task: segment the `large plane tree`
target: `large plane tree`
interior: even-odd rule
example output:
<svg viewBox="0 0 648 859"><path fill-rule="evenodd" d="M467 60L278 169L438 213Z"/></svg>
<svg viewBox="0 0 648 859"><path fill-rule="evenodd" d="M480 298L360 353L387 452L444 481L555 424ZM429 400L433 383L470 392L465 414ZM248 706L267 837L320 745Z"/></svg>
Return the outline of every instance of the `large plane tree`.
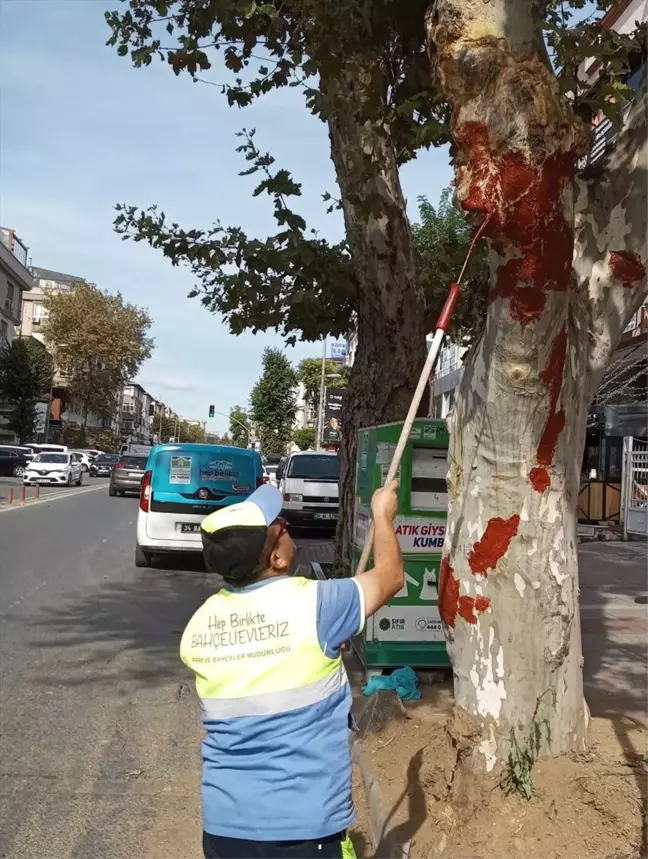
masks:
<svg viewBox="0 0 648 859"><path fill-rule="evenodd" d="M142 67L156 56L199 79L218 49L236 78L222 87L231 104L244 105L277 86L303 86L308 107L327 122L346 230L346 242L333 247L307 232L305 223L287 203L300 187L246 136L241 148L261 180L256 192L272 195L279 232L261 241L236 228L182 229L156 210L122 207L117 228L162 250L174 262L189 262L200 282L196 291L209 309L226 314L233 330L277 328L289 337L339 334L354 315L360 342L347 396L346 435L342 451L343 549L347 544L353 509L352 482L356 427L404 417L425 353L424 335L433 325L434 307L425 303L397 168L421 147L451 139L458 201L475 226L484 223L491 256L491 294L484 330L468 362L454 418L449 483L451 501L440 597L453 655L457 702L476 718L482 739L472 763L489 769L504 760L512 733L530 730L539 697L552 702L546 721L553 753L581 746L586 730L576 598L575 509L587 407L604 366L627 321L645 293L645 148L645 114L635 108L605 178L590 187L576 184L576 157L587 149L587 123L597 111L629 97L624 81L630 58L640 49L639 37L620 37L593 20L573 25L585 0L438 0L405 4L396 0L294 0L261 5L247 0L131 0L126 12L107 15L118 51ZM576 73L580 60L597 56L601 68L597 84L583 92Z"/></svg>

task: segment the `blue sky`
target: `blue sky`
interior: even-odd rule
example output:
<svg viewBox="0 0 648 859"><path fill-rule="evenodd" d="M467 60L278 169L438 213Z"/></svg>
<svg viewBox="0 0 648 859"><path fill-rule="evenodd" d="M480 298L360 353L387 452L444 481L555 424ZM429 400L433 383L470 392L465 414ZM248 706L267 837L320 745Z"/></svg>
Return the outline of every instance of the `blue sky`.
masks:
<svg viewBox="0 0 648 859"><path fill-rule="evenodd" d="M153 318L156 349L138 377L152 394L189 418L206 419L209 403L225 414L233 404L244 404L259 373L262 350L268 345L284 345L275 334L231 336L226 323L186 297L193 281L188 269L175 268L147 246L122 241L112 230L113 205L121 201L144 206L156 203L182 225L203 227L215 220L242 226L249 234L262 237L275 228L269 202L250 197L255 178L236 175L246 165L235 151L237 130L256 127L259 148L270 151L303 185L299 211L323 236L338 240L343 232L339 213L327 214L320 194L336 190L325 125L307 113L298 89L283 89L242 110L228 107L218 88L192 83L189 77L177 77L162 62L138 71L104 44L109 34L102 13L122 5L115 0L0 0L0 223L17 231L27 245L34 265L79 275L112 292L121 291L127 300L147 307ZM402 181L411 216L416 216L416 196L424 194L434 203L451 178L446 150L426 153L402 169ZM292 361L321 353L321 345L302 343L287 352ZM208 428L221 432L227 428L228 420L219 416Z"/></svg>

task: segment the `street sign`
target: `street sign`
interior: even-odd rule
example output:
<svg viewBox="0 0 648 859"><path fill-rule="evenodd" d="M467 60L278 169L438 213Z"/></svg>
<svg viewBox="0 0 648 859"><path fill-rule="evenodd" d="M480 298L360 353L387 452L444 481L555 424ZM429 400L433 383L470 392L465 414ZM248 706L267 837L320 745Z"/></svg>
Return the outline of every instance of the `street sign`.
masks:
<svg viewBox="0 0 648 859"><path fill-rule="evenodd" d="M39 434L44 434L46 430L48 415L50 407L50 403L47 401L41 401L35 404L35 432Z"/></svg>
<svg viewBox="0 0 648 859"><path fill-rule="evenodd" d="M336 388L327 388L326 393L323 435L322 440L325 442L338 442L340 438L341 426L341 415L345 393L344 389Z"/></svg>
<svg viewBox="0 0 648 859"><path fill-rule="evenodd" d="M340 342L336 343L331 343L331 352L330 356L332 360L344 360L347 356L347 342Z"/></svg>

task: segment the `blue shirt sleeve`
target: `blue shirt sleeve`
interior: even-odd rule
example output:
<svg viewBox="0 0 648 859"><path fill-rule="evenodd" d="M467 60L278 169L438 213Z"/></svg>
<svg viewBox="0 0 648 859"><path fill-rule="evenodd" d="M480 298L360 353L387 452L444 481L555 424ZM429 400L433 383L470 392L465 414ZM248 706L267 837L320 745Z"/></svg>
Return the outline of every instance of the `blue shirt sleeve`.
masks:
<svg viewBox="0 0 648 859"><path fill-rule="evenodd" d="M331 658L338 658L340 651L340 646L347 640L361 631L364 627L365 617L363 594L361 587L355 579L351 578L318 581L317 628L320 645L325 654Z"/></svg>

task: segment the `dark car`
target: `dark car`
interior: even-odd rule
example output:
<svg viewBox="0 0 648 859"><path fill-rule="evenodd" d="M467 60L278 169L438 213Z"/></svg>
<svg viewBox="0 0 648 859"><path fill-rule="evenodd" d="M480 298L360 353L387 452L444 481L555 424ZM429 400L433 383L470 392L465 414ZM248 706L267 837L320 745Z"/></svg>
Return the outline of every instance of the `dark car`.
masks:
<svg viewBox="0 0 648 859"><path fill-rule="evenodd" d="M19 449L12 449L8 447L0 448L0 476L13 476L19 478L23 476L26 466L33 458L33 454L29 454Z"/></svg>
<svg viewBox="0 0 648 859"><path fill-rule="evenodd" d="M110 476L116 464L119 460L119 456L115 454L100 454L91 464L89 470L90 477Z"/></svg>
<svg viewBox="0 0 648 859"><path fill-rule="evenodd" d="M123 454L115 465L111 475L109 487L109 495L113 496L120 495L130 492L140 494L142 481L146 470L147 457L130 454Z"/></svg>

